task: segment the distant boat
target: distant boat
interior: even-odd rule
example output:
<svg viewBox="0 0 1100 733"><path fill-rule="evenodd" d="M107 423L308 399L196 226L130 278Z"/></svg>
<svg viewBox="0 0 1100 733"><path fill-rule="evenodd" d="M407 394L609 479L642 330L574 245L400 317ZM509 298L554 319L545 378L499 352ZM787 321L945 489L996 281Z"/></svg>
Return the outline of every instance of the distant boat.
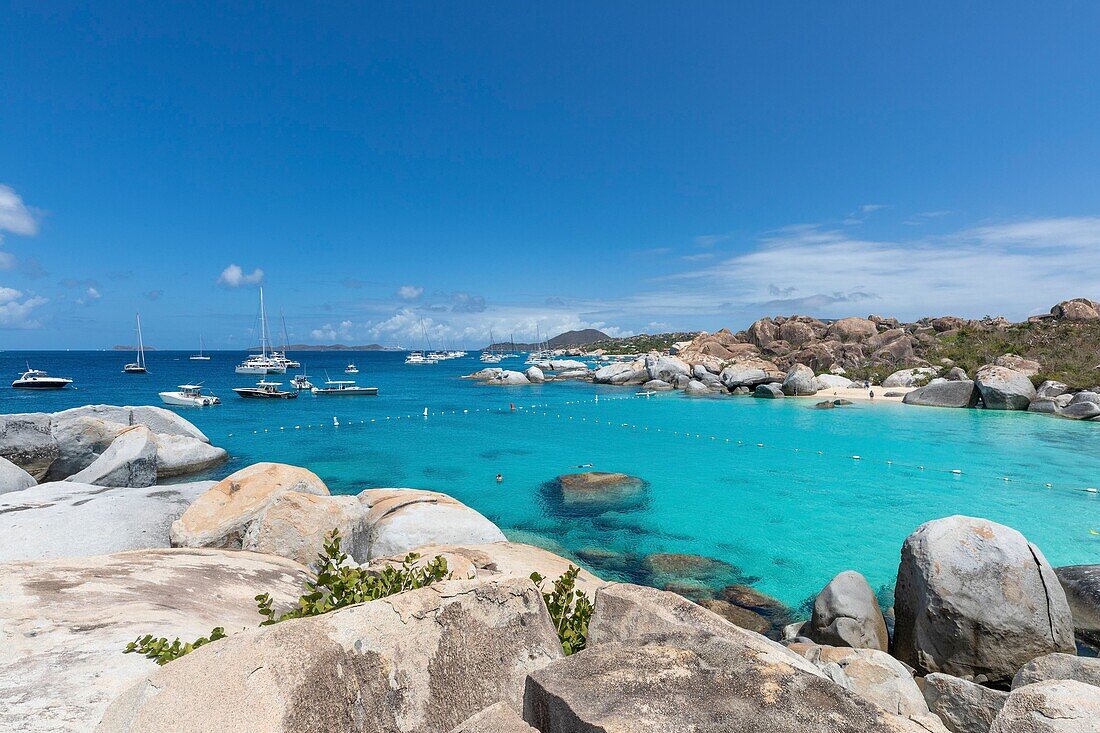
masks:
<svg viewBox="0 0 1100 733"><path fill-rule="evenodd" d="M201 334L200 337L200 347L198 355L191 355L188 360L195 361L209 361L211 356L204 355L203 350L203 342Z"/></svg>
<svg viewBox="0 0 1100 733"><path fill-rule="evenodd" d="M255 387L250 387L234 388L233 391L244 398L295 399L298 395L298 391L284 391L279 389L281 383L260 380Z"/></svg>
<svg viewBox="0 0 1100 733"><path fill-rule="evenodd" d="M293 377L291 383L297 390L309 390L313 388L313 384L309 380L308 375L301 374Z"/></svg>
<svg viewBox="0 0 1100 733"><path fill-rule="evenodd" d="M184 406L209 406L222 403L217 396L210 394L204 394L202 385L178 385L178 391L167 391L158 393L161 399L165 404Z"/></svg>
<svg viewBox="0 0 1100 733"><path fill-rule="evenodd" d="M235 368L236 374L268 375L266 374L282 374L286 372L286 364L273 358L273 355L268 352L269 341L267 333L266 311L264 305L263 291L262 286L259 290L260 306L261 337L260 341L261 353L250 356Z"/></svg>
<svg viewBox="0 0 1100 733"><path fill-rule="evenodd" d="M345 369L343 373L350 374L358 374L359 370L354 363L349 363Z"/></svg>
<svg viewBox="0 0 1100 733"><path fill-rule="evenodd" d="M373 396L378 394L378 387L362 387L357 385L354 381L346 380L327 380L324 387L312 387L312 394L320 396Z"/></svg>
<svg viewBox="0 0 1100 733"><path fill-rule="evenodd" d="M130 374L145 374L147 371L144 354L143 341L140 320L140 313L136 317L136 326L138 341L138 361L124 365L123 372Z"/></svg>
<svg viewBox="0 0 1100 733"><path fill-rule="evenodd" d="M29 368L16 380L11 384L12 388L18 389L41 390L55 390L64 389L74 381L72 379L57 377L51 377L45 371L37 370L33 370Z"/></svg>
<svg viewBox="0 0 1100 733"><path fill-rule="evenodd" d="M280 318L282 323L283 341L283 346L282 351L272 351L271 356L272 360L282 365L286 369L293 369L300 368L301 364L297 361L290 359L287 353L288 349L288 338L284 315L280 311Z"/></svg>
<svg viewBox="0 0 1100 733"><path fill-rule="evenodd" d="M428 357L421 351L415 351L408 354L405 360L405 365L427 365L436 364L437 361Z"/></svg>

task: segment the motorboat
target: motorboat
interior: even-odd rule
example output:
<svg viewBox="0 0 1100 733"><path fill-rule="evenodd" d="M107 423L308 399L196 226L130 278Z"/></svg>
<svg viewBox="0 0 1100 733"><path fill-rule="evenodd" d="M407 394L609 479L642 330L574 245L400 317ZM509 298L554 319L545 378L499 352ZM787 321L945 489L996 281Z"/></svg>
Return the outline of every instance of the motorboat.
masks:
<svg viewBox="0 0 1100 733"><path fill-rule="evenodd" d="M495 353L483 352L480 357L480 361L484 363L498 363L502 361L503 357Z"/></svg>
<svg viewBox="0 0 1100 733"><path fill-rule="evenodd" d="M42 390L55 390L64 389L74 381L68 378L54 377L49 376L45 371L37 370L33 370L29 368L17 379L11 384L12 388L19 389Z"/></svg>
<svg viewBox="0 0 1100 733"><path fill-rule="evenodd" d="M291 383L297 390L312 390L314 385L309 380L308 375L297 375L292 378Z"/></svg>
<svg viewBox="0 0 1100 733"><path fill-rule="evenodd" d="M288 391L280 390L281 383L277 382L269 382L265 380L260 380L255 387L251 387L233 388L233 391L243 398L295 399L298 395L298 391Z"/></svg>
<svg viewBox="0 0 1100 733"><path fill-rule="evenodd" d="M142 334L139 313L136 318L138 343L138 358L136 362L125 364L123 368L123 372L129 374L145 374L147 371L144 354Z"/></svg>
<svg viewBox="0 0 1100 733"><path fill-rule="evenodd" d="M199 353L189 356L189 360L194 361L209 361L211 357L203 353L203 341L200 335L200 346Z"/></svg>
<svg viewBox="0 0 1100 733"><path fill-rule="evenodd" d="M300 362L289 358L284 354L286 352L272 351L270 357L273 361L282 366L284 370L289 369L300 368L301 366Z"/></svg>
<svg viewBox="0 0 1100 733"><path fill-rule="evenodd" d="M344 374L358 374L360 370L358 368L354 363L349 363L344 370Z"/></svg>
<svg viewBox="0 0 1100 733"><path fill-rule="evenodd" d="M312 387L312 394L320 396L374 396L378 394L378 387L362 387L357 385L354 381L348 380L327 380L324 387Z"/></svg>
<svg viewBox="0 0 1100 733"><path fill-rule="evenodd" d="M201 385L184 384L178 386L177 391L167 391L158 393L164 404L184 406L208 406L220 404L221 400L216 395L204 393Z"/></svg>
<svg viewBox="0 0 1100 733"><path fill-rule="evenodd" d="M436 360L430 358L420 351L415 351L408 354L405 360L405 364L410 365L424 365L437 364Z"/></svg>
<svg viewBox="0 0 1100 733"><path fill-rule="evenodd" d="M261 333L260 342L260 353L249 356L245 361L235 367L235 373L240 374L262 375L275 374L285 374L287 367L285 356L279 355L284 360L278 360L274 357L277 352L269 352L269 339L267 329L266 312L262 286L259 291L259 301Z"/></svg>

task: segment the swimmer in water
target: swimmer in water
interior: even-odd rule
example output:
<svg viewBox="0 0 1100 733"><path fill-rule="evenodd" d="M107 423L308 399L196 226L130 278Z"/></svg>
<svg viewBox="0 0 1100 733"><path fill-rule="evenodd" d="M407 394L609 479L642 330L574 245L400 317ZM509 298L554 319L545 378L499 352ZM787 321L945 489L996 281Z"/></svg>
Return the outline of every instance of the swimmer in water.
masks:
<svg viewBox="0 0 1100 733"><path fill-rule="evenodd" d="M584 464L580 464L574 467L579 468L584 468L593 467L594 464L590 463L586 463Z"/></svg>
<svg viewBox="0 0 1100 733"><path fill-rule="evenodd" d="M498 483L502 483L503 479L503 478L502 474L498 473L496 476L496 482Z"/></svg>

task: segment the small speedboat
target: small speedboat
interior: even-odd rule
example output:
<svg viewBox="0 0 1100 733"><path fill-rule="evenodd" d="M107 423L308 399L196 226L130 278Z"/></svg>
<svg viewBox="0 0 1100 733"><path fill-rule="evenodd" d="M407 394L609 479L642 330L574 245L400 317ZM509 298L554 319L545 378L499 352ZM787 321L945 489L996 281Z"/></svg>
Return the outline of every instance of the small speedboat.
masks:
<svg viewBox="0 0 1100 733"><path fill-rule="evenodd" d="M327 380L324 387L312 387L312 394L320 396L328 395L345 396L374 396L378 394L378 387L362 387L357 385L354 381L346 380Z"/></svg>
<svg viewBox="0 0 1100 733"><path fill-rule="evenodd" d="M298 396L298 391L288 391L280 390L281 383L262 380L254 387L250 387L234 388L233 391L243 398L293 399Z"/></svg>
<svg viewBox="0 0 1100 733"><path fill-rule="evenodd" d="M358 374L359 370L354 363L349 363L345 369L343 373L350 374Z"/></svg>
<svg viewBox="0 0 1100 733"><path fill-rule="evenodd" d="M308 375L297 375L292 378L291 383L297 390L309 390L313 388L313 384L309 380Z"/></svg>
<svg viewBox="0 0 1100 733"><path fill-rule="evenodd" d="M178 391L167 391L159 393L160 398L165 404L185 406L209 406L222 403L216 395L202 393L202 385L186 385L178 385Z"/></svg>
<svg viewBox="0 0 1100 733"><path fill-rule="evenodd" d="M12 388L19 389L44 390L57 390L65 388L73 382L72 379L57 377L51 377L45 371L37 370L33 370L29 368L17 379L11 384Z"/></svg>

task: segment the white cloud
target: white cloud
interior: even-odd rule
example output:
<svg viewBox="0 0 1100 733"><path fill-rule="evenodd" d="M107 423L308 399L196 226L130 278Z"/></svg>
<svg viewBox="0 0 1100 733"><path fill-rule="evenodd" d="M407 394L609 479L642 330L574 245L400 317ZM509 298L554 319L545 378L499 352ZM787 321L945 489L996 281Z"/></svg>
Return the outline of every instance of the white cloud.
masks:
<svg viewBox="0 0 1100 733"><path fill-rule="evenodd" d="M344 320L337 324L326 324L319 328L313 329L310 334L313 339L330 343L341 342L346 342L354 339L356 328L353 322L349 320Z"/></svg>
<svg viewBox="0 0 1100 733"><path fill-rule="evenodd" d="M39 296L26 297L22 291L8 287L0 286L0 327L23 329L38 328L42 324L32 317L36 308L48 302L47 298Z"/></svg>
<svg viewBox="0 0 1100 733"><path fill-rule="evenodd" d="M99 291L94 287L88 287L83 296L82 296L75 301L78 305L89 305L98 300L102 297Z"/></svg>
<svg viewBox="0 0 1100 733"><path fill-rule="evenodd" d="M264 278L264 271L259 268L255 268L252 273L246 275L239 265L235 264L229 264L222 272L217 281L220 284L229 287L239 287L243 285L254 285L262 283Z"/></svg>
<svg viewBox="0 0 1100 733"><path fill-rule="evenodd" d="M424 289L421 287L410 285L402 285L397 291L398 297L404 300L414 300L418 298L422 295Z"/></svg>
<svg viewBox="0 0 1100 733"><path fill-rule="evenodd" d="M38 223L34 214L24 203L21 197L9 186L0 184L0 243L4 242L4 231L25 236L32 236L38 233ZM10 270L16 266L16 260L14 256L7 252L0 251L0 270Z"/></svg>

